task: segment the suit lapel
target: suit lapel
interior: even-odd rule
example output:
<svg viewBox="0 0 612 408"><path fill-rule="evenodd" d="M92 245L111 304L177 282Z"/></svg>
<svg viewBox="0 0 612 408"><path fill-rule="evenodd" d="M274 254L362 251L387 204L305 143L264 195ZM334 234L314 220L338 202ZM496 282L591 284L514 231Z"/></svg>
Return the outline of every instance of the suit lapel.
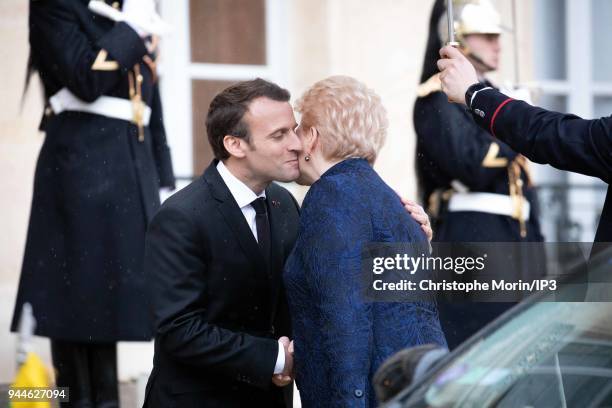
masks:
<svg viewBox="0 0 612 408"><path fill-rule="evenodd" d="M216 168L217 163L216 159L208 168L205 173L204 177L210 188L213 195L217 201L217 207L228 225L233 232L242 249L249 259L254 262L257 270L266 271L265 261L253 234L243 214L228 188L223 181Z"/></svg>

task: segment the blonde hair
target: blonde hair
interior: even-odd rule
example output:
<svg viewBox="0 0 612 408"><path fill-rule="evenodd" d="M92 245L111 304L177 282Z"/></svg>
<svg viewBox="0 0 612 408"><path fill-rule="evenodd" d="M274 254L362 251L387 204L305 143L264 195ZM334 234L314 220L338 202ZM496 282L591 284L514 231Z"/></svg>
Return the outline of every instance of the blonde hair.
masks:
<svg viewBox="0 0 612 408"><path fill-rule="evenodd" d="M353 78L346 76L333 76L316 83L307 90L296 103L295 109L302 114L301 125L307 128L313 127L318 130L323 154L325 158L343 160L350 157L360 157L366 159L370 164L374 163L380 149L384 144L388 126L387 113L378 95L362 83Z"/></svg>

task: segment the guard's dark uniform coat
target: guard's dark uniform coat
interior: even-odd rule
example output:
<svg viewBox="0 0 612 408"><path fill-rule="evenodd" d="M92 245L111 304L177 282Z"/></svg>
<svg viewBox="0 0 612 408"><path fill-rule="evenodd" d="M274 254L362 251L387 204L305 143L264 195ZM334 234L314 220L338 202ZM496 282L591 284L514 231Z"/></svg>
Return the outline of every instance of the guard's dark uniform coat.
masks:
<svg viewBox="0 0 612 408"><path fill-rule="evenodd" d="M539 224L536 194L528 179L527 162L508 146L477 126L465 107L448 102L447 96L435 87L437 77L433 77L425 87L433 87L433 92L417 99L414 109L414 122L417 135L417 172L422 198L434 220L434 240L440 242L543 242ZM449 302L441 301L439 306L440 320L450 348L454 348L513 305L512 303L475 303L454 298ZM471 191L504 195L510 199L511 188L530 203L529 219L521 226L521 221L510 216L479 211L446 211L448 200L454 192L451 183L456 180ZM512 271L513 276L501 276L507 279L527 281L545 276L545 262L538 247L522 246L505 259L488 259L488 270ZM478 277L465 274L462 278L468 281ZM497 267L491 262L501 262Z"/></svg>
<svg viewBox="0 0 612 408"><path fill-rule="evenodd" d="M429 211L438 206L439 215L435 221L435 240L443 242L500 242L539 241L543 240L540 230L535 190L531 186L526 172L527 162L503 142L496 140L488 133L475 124L469 111L461 105L449 103L446 95L438 90L425 96L417 98L414 109L414 123L417 136L417 169L421 198ZM529 219L525 224L525 236L521 237L521 226L519 220L508 216L475 211L445 212L445 198L449 198L452 193L451 183L456 180L473 192L483 192L510 196L511 181L514 171L518 175L521 192L530 204L531 209Z"/></svg>
<svg viewBox="0 0 612 408"><path fill-rule="evenodd" d="M612 173L612 116L594 120L585 120L573 115L548 111L511 98L495 90L487 90L478 93L474 99L472 106L473 117L481 127L516 150L535 162L549 164L559 169L571 171L599 178L609 184ZM612 194L609 189L595 238L595 242L612 242Z"/></svg>
<svg viewBox="0 0 612 408"><path fill-rule="evenodd" d="M23 302L31 302L37 322L36 334L62 340L103 342L121 340L148 340L153 335L143 273L144 235L148 221L159 206L159 186L174 187L174 178L163 124L159 91L154 79L153 55L149 55L145 43L131 27L93 14L87 9L88 0L46 0L30 2L30 40L32 61L43 82L46 100L65 86L82 101L93 102L102 94L129 100L130 76L136 81L141 73L141 98L152 110L150 125L144 127L144 141L139 141L138 126L128 121L89 113L66 111L54 116L48 108L40 128L46 133L36 168L32 206L22 272L12 326L15 331ZM151 59L147 65L142 58L148 55Z"/></svg>

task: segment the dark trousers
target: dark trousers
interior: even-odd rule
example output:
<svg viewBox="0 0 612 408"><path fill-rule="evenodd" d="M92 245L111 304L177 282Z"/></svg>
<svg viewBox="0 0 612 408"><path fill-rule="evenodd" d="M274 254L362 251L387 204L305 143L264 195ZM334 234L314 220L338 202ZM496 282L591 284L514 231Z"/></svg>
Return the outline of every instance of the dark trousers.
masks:
<svg viewBox="0 0 612 408"><path fill-rule="evenodd" d="M51 339L51 351L53 363L56 373L56 383L58 387L69 387L69 402L60 404L62 408L119 408L117 369L117 355L115 343L84 343L55 340Z"/></svg>

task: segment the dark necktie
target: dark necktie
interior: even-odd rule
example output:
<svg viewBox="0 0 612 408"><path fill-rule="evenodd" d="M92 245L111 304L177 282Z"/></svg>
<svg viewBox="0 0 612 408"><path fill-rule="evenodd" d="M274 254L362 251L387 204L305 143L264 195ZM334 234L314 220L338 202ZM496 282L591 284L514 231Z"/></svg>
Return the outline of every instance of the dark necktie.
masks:
<svg viewBox="0 0 612 408"><path fill-rule="evenodd" d="M258 241L259 246L266 262L269 266L270 257L271 239L270 227L267 210L266 201L265 197L259 197L250 204L256 210L256 218L255 216Z"/></svg>

